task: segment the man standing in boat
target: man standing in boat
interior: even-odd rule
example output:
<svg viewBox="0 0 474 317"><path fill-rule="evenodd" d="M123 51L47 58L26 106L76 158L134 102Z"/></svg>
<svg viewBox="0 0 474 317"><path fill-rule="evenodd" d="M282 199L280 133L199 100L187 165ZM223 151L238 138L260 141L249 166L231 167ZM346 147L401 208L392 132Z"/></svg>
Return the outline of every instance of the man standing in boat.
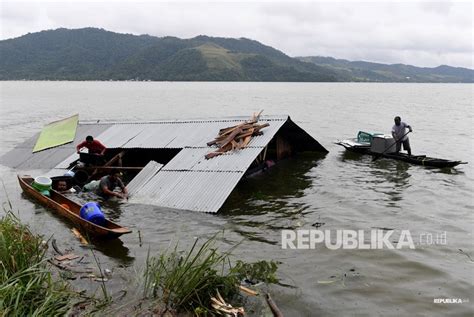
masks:
<svg viewBox="0 0 474 317"><path fill-rule="evenodd" d="M407 151L409 157L410 155L411 157L411 149L408 136L407 135L406 129L408 128L409 132L412 132L412 127L406 123L401 121L401 119L398 115L394 119L395 124L392 128L392 135L394 139L396 142L396 152L399 153L401 149L402 143L403 145L403 149Z"/></svg>

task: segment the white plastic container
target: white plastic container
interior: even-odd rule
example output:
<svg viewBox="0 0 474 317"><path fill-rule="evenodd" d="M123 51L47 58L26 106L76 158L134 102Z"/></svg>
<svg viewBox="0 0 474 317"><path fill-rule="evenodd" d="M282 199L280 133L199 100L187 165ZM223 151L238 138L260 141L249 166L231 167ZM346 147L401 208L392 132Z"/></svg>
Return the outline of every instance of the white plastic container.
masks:
<svg viewBox="0 0 474 317"><path fill-rule="evenodd" d="M396 145L394 145L395 141L392 136L386 135L377 135L373 137L370 150L374 153L392 153L396 152Z"/></svg>

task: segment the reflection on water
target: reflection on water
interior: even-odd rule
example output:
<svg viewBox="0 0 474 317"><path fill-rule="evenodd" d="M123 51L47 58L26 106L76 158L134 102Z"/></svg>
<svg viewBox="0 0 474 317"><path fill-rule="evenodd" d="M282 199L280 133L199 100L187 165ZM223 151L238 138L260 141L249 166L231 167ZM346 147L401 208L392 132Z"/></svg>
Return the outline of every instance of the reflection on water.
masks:
<svg viewBox="0 0 474 317"><path fill-rule="evenodd" d="M338 158L341 162L351 161L360 162L368 162L370 159L371 161L371 156L364 154L354 152L346 150L343 150L342 149L340 157L339 155Z"/></svg>
<svg viewBox="0 0 474 317"><path fill-rule="evenodd" d="M271 240L265 232L286 229L294 229L302 225L301 219L311 211L310 205L304 199L305 193L313 187L314 176L310 175L310 171L317 168L318 163L324 156L312 154L302 154L300 156L282 161L269 170L259 174L243 179L229 197L220 212L220 216L225 218L235 226L234 230L247 239L272 244L277 244L279 240Z"/></svg>
<svg viewBox="0 0 474 317"><path fill-rule="evenodd" d="M377 180L378 185L372 188L373 190L385 193L388 197L387 207L393 207L400 208L403 206L399 203L403 200L404 195L403 194L404 190L410 187L410 180L411 174L408 172L409 168L409 164L401 161L384 159L381 159L373 162L374 167L370 170Z"/></svg>
<svg viewBox="0 0 474 317"><path fill-rule="evenodd" d="M317 162L325 156L318 155L302 155L297 157L285 160L280 162L269 170L259 174L242 179L229 197L221 210L221 214L229 215L256 214L261 214L269 212L275 212L284 214L288 213L292 214L294 210L302 207L300 203L295 203L294 199L304 196L304 192L312 187L312 176L308 175L309 171L317 166Z"/></svg>
<svg viewBox="0 0 474 317"><path fill-rule="evenodd" d="M402 207L400 203L404 198L404 191L411 186L410 183L411 174L408 172L411 167L409 163L390 159L381 158L374 161L372 156L344 150L339 156L339 160L348 166L347 169L351 168L358 169L360 173L354 173L353 180L360 188L360 192L364 192L367 190L377 193L381 193L386 196L382 199L386 206L398 208ZM375 198L377 201L381 198Z"/></svg>
<svg viewBox="0 0 474 317"><path fill-rule="evenodd" d="M126 247L119 237L118 239L102 240L96 239L92 239L92 243L97 250L101 252L105 255L116 260L121 264L125 266L128 266L132 264L135 258L129 255L130 250Z"/></svg>

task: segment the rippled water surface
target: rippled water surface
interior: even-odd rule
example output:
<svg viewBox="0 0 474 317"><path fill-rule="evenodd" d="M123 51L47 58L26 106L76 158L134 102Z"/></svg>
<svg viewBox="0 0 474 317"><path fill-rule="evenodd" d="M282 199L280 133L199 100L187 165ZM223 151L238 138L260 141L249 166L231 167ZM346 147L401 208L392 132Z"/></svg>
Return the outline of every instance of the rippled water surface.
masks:
<svg viewBox="0 0 474 317"><path fill-rule="evenodd" d="M223 249L241 242L235 252L236 257L251 261L263 259L281 261L280 276L283 283L296 287L273 286L270 292L286 316L414 315L472 315L474 295L473 200L473 86L452 84L244 83L150 83L128 82L1 82L0 155L39 131L44 124L78 112L82 119L142 120L247 115L264 108L266 114L287 114L330 151L326 156L304 155L283 162L268 172L240 183L219 214L208 214L118 203L109 206L109 216L135 231L119 240L98 245L100 262L118 272L109 287L119 290L143 263L149 250L154 253L179 240L182 245L189 245L195 237L207 237L224 230L218 241ZM373 162L370 157L346 153L332 142L340 138L352 137L360 130L389 132L395 115L399 115L415 129L410 138L414 153L469 162L454 169L432 169L384 159ZM394 239L404 230L409 230L417 249L388 250L331 250L319 243L314 250L281 250L281 229L317 229L321 230L351 229L368 231L375 228L395 229ZM23 195L15 178L18 172L0 165L1 176L10 199L24 221L29 222L36 232L56 238L62 248L80 248L68 224ZM445 234L448 243L434 245L420 244L420 234ZM471 300L462 304L434 304L433 298L458 298ZM6 195L2 189L0 196L3 204Z"/></svg>

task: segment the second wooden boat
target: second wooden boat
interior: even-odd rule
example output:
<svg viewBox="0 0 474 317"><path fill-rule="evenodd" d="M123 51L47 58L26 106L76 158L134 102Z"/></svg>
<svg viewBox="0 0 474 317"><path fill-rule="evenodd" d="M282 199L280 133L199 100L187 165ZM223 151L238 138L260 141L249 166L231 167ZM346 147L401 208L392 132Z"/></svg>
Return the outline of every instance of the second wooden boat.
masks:
<svg viewBox="0 0 474 317"><path fill-rule="evenodd" d="M467 162L450 160L431 157L424 155L414 155L408 156L408 154L392 152L384 153L384 149L387 149L391 147L390 145L383 145L381 149L374 148L373 142L378 141L385 142L385 140L389 141L388 144L390 144L390 137L379 133L370 133L359 131L357 138L343 140L335 142L335 144L341 145L348 151L363 154L368 154L373 156L376 158L388 158L403 161L411 164L431 167L444 168L450 168L462 164L467 164Z"/></svg>

